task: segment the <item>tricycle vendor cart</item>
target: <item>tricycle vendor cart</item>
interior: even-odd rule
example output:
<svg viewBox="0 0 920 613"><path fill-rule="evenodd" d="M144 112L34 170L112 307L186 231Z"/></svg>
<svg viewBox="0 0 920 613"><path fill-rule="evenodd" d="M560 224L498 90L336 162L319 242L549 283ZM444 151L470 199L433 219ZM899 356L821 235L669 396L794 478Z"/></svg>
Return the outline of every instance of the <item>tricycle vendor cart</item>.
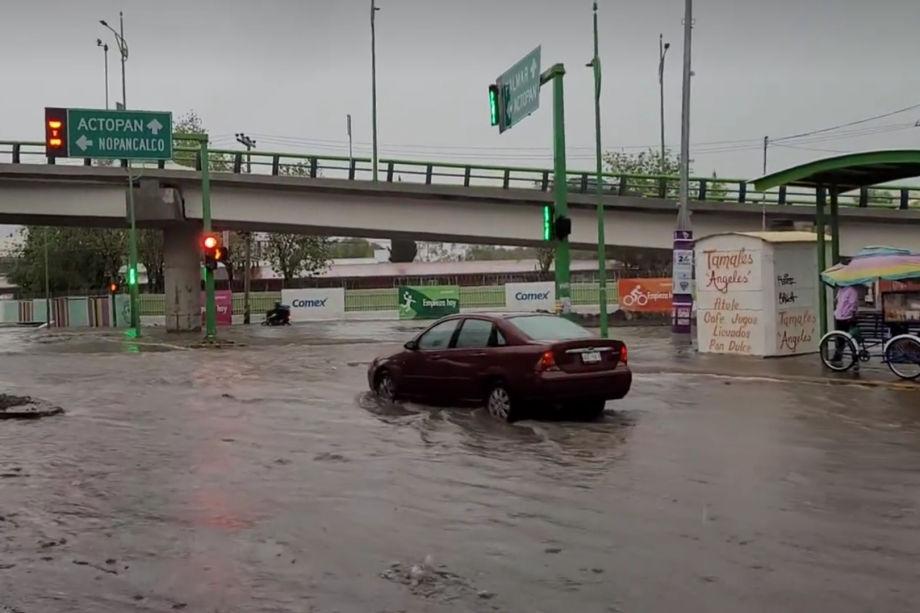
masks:
<svg viewBox="0 0 920 613"><path fill-rule="evenodd" d="M920 378L920 290L902 289L881 292L881 310L877 316L881 324L869 327L883 333L867 334L857 325L848 330L836 330L829 332L822 337L819 348L822 361L827 368L840 372L858 368L859 361L867 361L873 356L880 357L899 378L911 380ZM822 282L832 287L867 286L883 281L920 280L920 254L914 254L908 250L889 247L865 247L847 264L838 264L821 273ZM882 346L881 353L871 353L871 348Z"/></svg>

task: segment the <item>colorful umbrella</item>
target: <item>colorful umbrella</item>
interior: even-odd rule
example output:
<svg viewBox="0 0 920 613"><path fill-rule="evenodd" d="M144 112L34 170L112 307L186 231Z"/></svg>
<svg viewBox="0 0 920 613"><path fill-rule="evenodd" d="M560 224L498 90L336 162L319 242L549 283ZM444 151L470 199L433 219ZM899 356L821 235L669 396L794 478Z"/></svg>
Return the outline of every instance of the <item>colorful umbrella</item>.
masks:
<svg viewBox="0 0 920 613"><path fill-rule="evenodd" d="M915 254L905 249L881 246L865 247L847 264L838 264L821 273L822 280L830 286L842 286L861 285L875 282L881 279L894 281L915 278L920 278L920 254Z"/></svg>

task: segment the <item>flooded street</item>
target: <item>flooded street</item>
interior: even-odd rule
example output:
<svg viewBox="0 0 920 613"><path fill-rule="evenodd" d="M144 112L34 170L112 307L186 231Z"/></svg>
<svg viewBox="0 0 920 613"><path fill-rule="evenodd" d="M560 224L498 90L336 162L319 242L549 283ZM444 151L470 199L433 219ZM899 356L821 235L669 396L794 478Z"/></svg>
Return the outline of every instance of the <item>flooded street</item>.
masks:
<svg viewBox="0 0 920 613"><path fill-rule="evenodd" d="M411 330L392 323L348 323L284 329L255 329L232 350L187 350L177 338L154 334L134 344L115 336L0 329L0 392L34 396L66 408L65 416L27 422L0 421L0 612L30 613L155 611L232 612L704 612L916 612L920 595L920 392L782 380L795 367L758 360L716 377L680 371L691 358L672 358L666 330L614 329L613 334L628 341L635 374L632 391L597 423L525 421L507 426L478 411L382 405L367 394L366 363L410 337ZM749 378L755 368L775 370L776 379Z"/></svg>

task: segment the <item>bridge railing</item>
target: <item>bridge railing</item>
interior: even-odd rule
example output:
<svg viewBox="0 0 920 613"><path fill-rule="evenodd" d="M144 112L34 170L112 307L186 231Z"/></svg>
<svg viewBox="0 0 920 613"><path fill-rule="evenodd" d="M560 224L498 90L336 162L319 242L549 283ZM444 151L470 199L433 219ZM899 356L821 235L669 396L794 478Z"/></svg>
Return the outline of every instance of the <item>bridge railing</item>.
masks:
<svg viewBox="0 0 920 613"><path fill-rule="evenodd" d="M550 191L553 185L553 170L548 168L517 166L507 166L381 158L378 162L379 181ZM372 179L372 162L370 158L299 153L211 149L210 168L215 173L244 173L342 179L364 181ZM708 177L690 177L690 196L693 201L780 205L814 205L815 190L804 188L780 187L763 193L754 191L752 185L745 179ZM602 189L605 194L678 200L679 180L677 176L606 173L602 176ZM920 209L920 186L886 186L865 189L838 197L840 206L900 209ZM107 161L72 158L49 159L45 154L44 143L33 141L0 141L0 163L59 164L94 166L112 165ZM186 145L178 136L175 142L173 161L154 163L132 162L133 167L201 169L197 149ZM596 183L595 171L568 170L566 183L570 193L594 194Z"/></svg>

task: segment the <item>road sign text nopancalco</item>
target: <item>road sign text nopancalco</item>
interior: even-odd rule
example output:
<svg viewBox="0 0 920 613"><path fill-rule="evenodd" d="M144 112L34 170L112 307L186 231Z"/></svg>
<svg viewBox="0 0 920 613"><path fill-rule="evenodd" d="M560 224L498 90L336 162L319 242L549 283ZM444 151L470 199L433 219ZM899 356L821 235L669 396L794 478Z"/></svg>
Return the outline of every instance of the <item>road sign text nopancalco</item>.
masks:
<svg viewBox="0 0 920 613"><path fill-rule="evenodd" d="M173 154L172 129L172 112L121 110L87 109L61 109L66 111L66 156L72 157L151 160L169 160Z"/></svg>

